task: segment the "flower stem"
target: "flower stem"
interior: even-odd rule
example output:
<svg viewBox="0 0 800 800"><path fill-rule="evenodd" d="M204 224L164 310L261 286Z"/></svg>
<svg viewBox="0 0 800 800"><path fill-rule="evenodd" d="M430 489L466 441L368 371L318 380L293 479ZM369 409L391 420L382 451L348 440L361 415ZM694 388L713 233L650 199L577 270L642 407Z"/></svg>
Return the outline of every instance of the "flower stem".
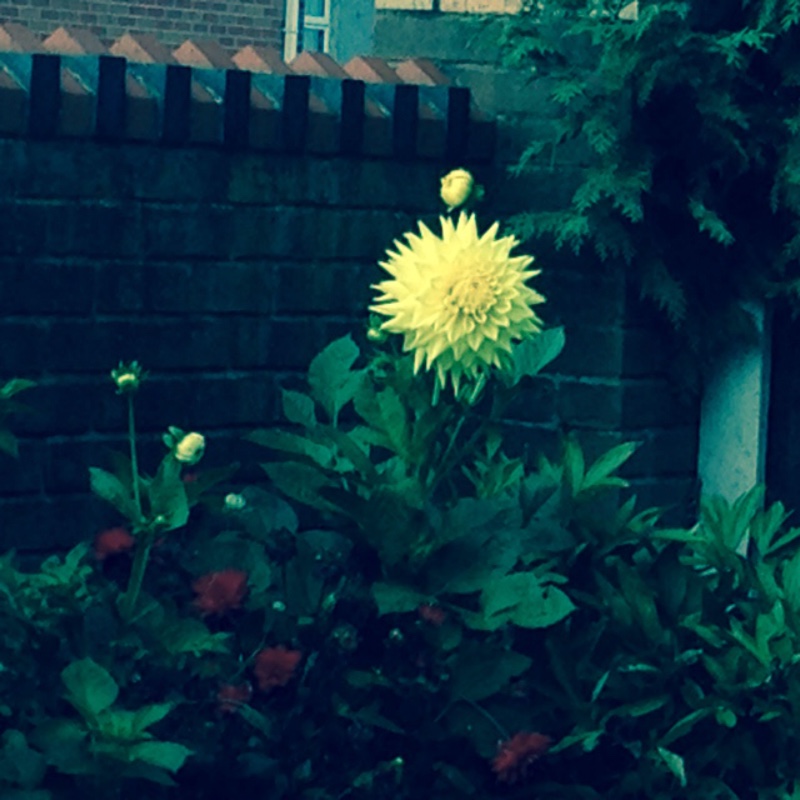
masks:
<svg viewBox="0 0 800 800"><path fill-rule="evenodd" d="M120 605L120 613L123 620L129 623L132 619L141 589L155 534L149 531L142 531L138 537L131 572L126 590Z"/></svg>
<svg viewBox="0 0 800 800"><path fill-rule="evenodd" d="M137 540L132 568L127 587L120 606L120 614L126 622L131 620L138 600L153 541L153 533L141 530L143 519L139 479L133 395L128 393L128 434L130 450L131 470L131 476L135 510L137 518L132 520L134 531L137 535Z"/></svg>
<svg viewBox="0 0 800 800"><path fill-rule="evenodd" d="M142 522L142 511L139 480L137 452L136 445L136 435L134 409L133 394L129 393L127 397L128 405L128 434L130 450L131 472L135 509L139 518L134 522L137 527Z"/></svg>

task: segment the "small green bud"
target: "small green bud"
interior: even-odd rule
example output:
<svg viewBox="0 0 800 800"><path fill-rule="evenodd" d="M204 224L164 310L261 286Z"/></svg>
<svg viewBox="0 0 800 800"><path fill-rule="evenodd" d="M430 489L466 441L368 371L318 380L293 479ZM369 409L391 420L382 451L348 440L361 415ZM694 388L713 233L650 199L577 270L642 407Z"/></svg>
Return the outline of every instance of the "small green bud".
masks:
<svg viewBox="0 0 800 800"><path fill-rule="evenodd" d="M126 394L135 392L139 387L145 376L145 374L138 362L134 361L127 364L121 361L117 368L113 369L110 374L119 394Z"/></svg>

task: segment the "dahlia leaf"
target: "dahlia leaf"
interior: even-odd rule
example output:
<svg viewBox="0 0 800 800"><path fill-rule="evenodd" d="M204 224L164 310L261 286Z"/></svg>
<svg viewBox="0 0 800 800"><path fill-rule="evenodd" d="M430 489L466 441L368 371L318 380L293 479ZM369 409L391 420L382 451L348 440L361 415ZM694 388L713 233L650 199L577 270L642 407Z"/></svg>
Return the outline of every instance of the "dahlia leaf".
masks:
<svg viewBox="0 0 800 800"><path fill-rule="evenodd" d="M164 458L161 463L155 477L147 488L147 492L149 499L151 517L161 516L165 519L161 530L172 530L184 526L188 520L189 514L189 506L184 483L181 479L182 464L169 452Z"/></svg>
<svg viewBox="0 0 800 800"><path fill-rule="evenodd" d="M172 742L153 741L136 744L128 748L128 756L130 760L138 761L173 772L179 771L188 757L192 755L192 751L180 744Z"/></svg>
<svg viewBox="0 0 800 800"><path fill-rule="evenodd" d="M313 398L322 406L334 424L342 407L354 397L358 383L358 374L350 372L360 353L359 349L349 334L332 342L312 360L308 373L308 381Z"/></svg>
<svg viewBox="0 0 800 800"><path fill-rule="evenodd" d="M281 463L266 463L261 466L278 489L290 498L316 509L326 511L336 510L334 506L323 498L320 494L321 488L334 486L330 480L316 468L310 465L294 462L283 462Z"/></svg>
<svg viewBox="0 0 800 800"><path fill-rule="evenodd" d="M536 375L560 354L565 344L565 335L563 327L545 329L538 334L516 345L512 351L512 367L509 373L509 381L512 386L516 385L525 377L532 377Z"/></svg>
<svg viewBox="0 0 800 800"><path fill-rule="evenodd" d="M119 690L118 685L109 672L91 659L83 659L70 663L61 673L61 678L68 692L67 699L84 717L91 719L111 706L117 698Z"/></svg>
<svg viewBox="0 0 800 800"><path fill-rule="evenodd" d="M90 467L90 488L98 496L110 504L129 520L136 520L139 515L133 500L132 494L129 488L123 484L119 478L103 469Z"/></svg>
<svg viewBox="0 0 800 800"><path fill-rule="evenodd" d="M406 613L414 610L430 600L426 596L415 590L405 586L378 582L372 585L372 595L378 608L378 612L380 616L391 613Z"/></svg>
<svg viewBox="0 0 800 800"><path fill-rule="evenodd" d="M562 590L549 585L543 585L532 572L519 572L503 576L487 585L481 594L481 612L484 620L491 624L496 621L511 622L521 627L534 628L548 627L562 620L575 609L574 604Z"/></svg>
<svg viewBox="0 0 800 800"><path fill-rule="evenodd" d="M282 394L282 405L284 415L288 421L302 426L308 428L313 428L317 423L315 412L314 402L311 398L300 392L283 389Z"/></svg>

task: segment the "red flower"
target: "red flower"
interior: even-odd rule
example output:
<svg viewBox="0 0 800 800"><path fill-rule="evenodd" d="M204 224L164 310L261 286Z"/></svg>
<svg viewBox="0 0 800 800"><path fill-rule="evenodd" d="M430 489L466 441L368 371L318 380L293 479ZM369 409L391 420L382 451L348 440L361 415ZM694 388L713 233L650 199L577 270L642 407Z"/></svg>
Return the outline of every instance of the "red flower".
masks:
<svg viewBox="0 0 800 800"><path fill-rule="evenodd" d="M294 650L288 650L282 646L263 649L256 655L254 669L254 673L257 679L259 687L262 691L269 691L273 688L286 685L292 678L298 664L302 657L302 652Z"/></svg>
<svg viewBox="0 0 800 800"><path fill-rule="evenodd" d="M194 605L200 610L203 616L214 614L221 615L230 610L239 608L247 590L247 573L234 569L228 569L210 573L200 577L191 586L198 596L194 601Z"/></svg>
<svg viewBox="0 0 800 800"><path fill-rule="evenodd" d="M95 556L98 560L102 561L112 555L129 552L135 546L135 539L124 527L115 527L103 531L98 534L95 540L94 549Z"/></svg>
<svg viewBox="0 0 800 800"><path fill-rule="evenodd" d="M217 694L218 706L218 710L222 713L235 713L240 705L249 702L252 696L253 690L250 682L245 682L237 685L227 684L221 686Z"/></svg>
<svg viewBox="0 0 800 800"><path fill-rule="evenodd" d="M516 733L511 739L499 744L497 754L493 760L492 767L499 780L504 782L513 783L521 777L524 777L529 766L541 758L548 750L552 740L546 735L524 731Z"/></svg>
<svg viewBox="0 0 800 800"><path fill-rule="evenodd" d="M422 604L417 609L419 617L423 620L437 627L441 627L447 619L447 613L442 607L426 604Z"/></svg>
<svg viewBox="0 0 800 800"><path fill-rule="evenodd" d="M199 479L199 475L194 472L186 472L181 475L182 482L187 483L196 483Z"/></svg>

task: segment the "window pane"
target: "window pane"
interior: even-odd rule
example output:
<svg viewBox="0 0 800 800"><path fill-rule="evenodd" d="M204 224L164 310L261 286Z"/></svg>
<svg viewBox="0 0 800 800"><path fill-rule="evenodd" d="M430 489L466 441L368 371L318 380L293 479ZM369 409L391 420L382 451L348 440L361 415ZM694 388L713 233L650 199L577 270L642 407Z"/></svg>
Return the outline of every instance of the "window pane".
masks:
<svg viewBox="0 0 800 800"><path fill-rule="evenodd" d="M324 30L309 28L304 28L302 35L302 51L324 52L325 48L325 34Z"/></svg>
<svg viewBox="0 0 800 800"><path fill-rule="evenodd" d="M325 15L325 0L305 0L304 7L305 15L310 16L321 17Z"/></svg>

